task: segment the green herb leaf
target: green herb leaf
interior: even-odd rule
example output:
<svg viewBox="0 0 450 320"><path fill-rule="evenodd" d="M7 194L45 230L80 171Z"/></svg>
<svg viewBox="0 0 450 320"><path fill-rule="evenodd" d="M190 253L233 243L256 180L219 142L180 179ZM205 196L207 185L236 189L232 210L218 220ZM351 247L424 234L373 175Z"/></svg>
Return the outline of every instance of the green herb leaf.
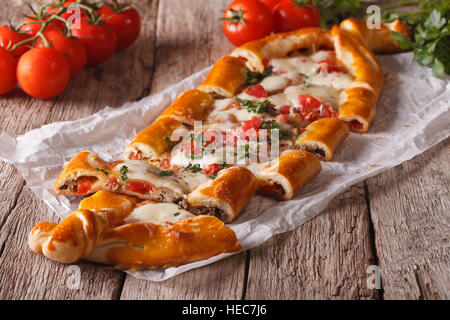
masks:
<svg viewBox="0 0 450 320"><path fill-rule="evenodd" d="M166 171L161 171L159 174L159 176L172 176L173 174L172 170L164 170Z"/></svg>
<svg viewBox="0 0 450 320"><path fill-rule="evenodd" d="M200 165L201 164L195 164L189 163L189 165L184 168L184 171L191 171L193 173L197 173L201 171L202 171L202 169Z"/></svg>
<svg viewBox="0 0 450 320"><path fill-rule="evenodd" d="M168 136L165 136L164 139L167 143L170 148L172 148L174 145Z"/></svg>
<svg viewBox="0 0 450 320"><path fill-rule="evenodd" d="M180 215L180 212L176 212L175 214L174 212L174 216L176 216Z"/></svg>
<svg viewBox="0 0 450 320"><path fill-rule="evenodd" d="M248 84L252 85L257 84L263 80L265 78L273 74L273 68L274 67L270 66L262 73L258 72L249 70L250 69L246 69L245 74L244 74L246 78Z"/></svg>
<svg viewBox="0 0 450 320"><path fill-rule="evenodd" d="M126 181L128 179L127 175L128 171L128 167L126 166L122 166L120 170L121 176L122 181Z"/></svg>
<svg viewBox="0 0 450 320"><path fill-rule="evenodd" d="M413 44L406 36L401 33L395 32L396 31L391 31L392 35L393 38L402 50L410 50L414 48Z"/></svg>
<svg viewBox="0 0 450 320"><path fill-rule="evenodd" d="M254 113L260 114L263 113L267 113L273 115L279 114L278 113L278 111L277 111L269 100L266 100L258 102L254 102L250 100L244 100L237 97L234 97L236 101L240 102L241 106L249 112Z"/></svg>
<svg viewBox="0 0 450 320"><path fill-rule="evenodd" d="M104 168L100 169L102 168L97 168L96 170L100 171L106 174L107 176L109 174L108 170Z"/></svg>

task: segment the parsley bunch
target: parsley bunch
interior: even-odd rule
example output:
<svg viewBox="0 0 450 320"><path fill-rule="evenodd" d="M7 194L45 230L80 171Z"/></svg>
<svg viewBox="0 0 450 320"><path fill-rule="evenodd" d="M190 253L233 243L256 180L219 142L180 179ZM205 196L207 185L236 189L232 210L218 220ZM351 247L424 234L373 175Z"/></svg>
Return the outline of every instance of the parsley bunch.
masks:
<svg viewBox="0 0 450 320"><path fill-rule="evenodd" d="M258 114L265 113L273 115L276 115L278 112L274 107L272 103L268 100L264 100L259 102L254 102L250 100L241 99L237 97L234 97L236 101L240 102L241 106L249 112L256 113Z"/></svg>

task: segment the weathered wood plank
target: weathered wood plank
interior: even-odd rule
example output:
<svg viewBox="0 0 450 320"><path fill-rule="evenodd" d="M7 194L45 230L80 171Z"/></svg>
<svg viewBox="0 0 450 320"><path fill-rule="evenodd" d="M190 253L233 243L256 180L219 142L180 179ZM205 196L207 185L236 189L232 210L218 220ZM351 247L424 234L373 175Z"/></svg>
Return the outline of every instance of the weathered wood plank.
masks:
<svg viewBox="0 0 450 320"><path fill-rule="evenodd" d="M73 267L54 263L32 253L26 244L28 233L36 222L44 220L57 221L57 217L49 211L45 204L38 200L27 187L22 189L24 182L19 173L10 165L2 163L0 169L4 169L0 175L0 202L5 205L0 209L0 269L2 273L0 298L9 299L63 299L67 298L84 299L115 299L120 295L120 287L125 275L117 271L106 271L92 264L82 263L77 264L81 272L81 285L79 290L70 289L64 281L72 279ZM132 47L117 53L107 62L99 67L86 69L70 81L68 88L59 96L46 102L28 97L18 89L0 99L0 107L3 120L0 124L0 130L14 136L55 121L78 119L91 114L109 105L113 107L118 107L127 101L132 101L149 94L153 68L157 1L134 1L140 6L142 17L142 35ZM25 8L17 6L10 10L12 15Z"/></svg>
<svg viewBox="0 0 450 320"><path fill-rule="evenodd" d="M368 180L367 184L370 195L370 210L374 225L376 246L382 277L382 281L385 299L450 299L450 293L450 177L450 138L427 152L389 171L376 176Z"/></svg>
<svg viewBox="0 0 450 320"><path fill-rule="evenodd" d="M33 226L44 218L53 221L57 221L57 216L49 211L46 205L35 197L29 188L25 187L20 195L16 206L9 216L0 233L0 247L4 248L0 258L0 299L114 299L118 296L121 274L117 271L105 270L92 264L80 263L68 266L57 263L36 254L29 249L27 241L28 232Z"/></svg>
<svg viewBox="0 0 450 320"><path fill-rule="evenodd" d="M293 231L273 237L263 245L250 251L250 263L247 292L244 299L378 299L378 290L369 290L366 285L367 276L366 270L369 265L373 265L375 260L371 245L368 211L363 182L352 187L332 201L327 209L317 217Z"/></svg>
<svg viewBox="0 0 450 320"><path fill-rule="evenodd" d="M170 1L160 1L157 28L156 67L152 88L152 92L160 91L168 85L177 82L211 64L221 56L227 54L232 48L224 38L221 29L221 24L216 20L229 2L225 0L215 1L204 1L198 0L192 1ZM241 297L244 285L245 254L240 254L208 266L193 270L164 282L155 283L139 280L127 275L121 298L126 299L237 299Z"/></svg>

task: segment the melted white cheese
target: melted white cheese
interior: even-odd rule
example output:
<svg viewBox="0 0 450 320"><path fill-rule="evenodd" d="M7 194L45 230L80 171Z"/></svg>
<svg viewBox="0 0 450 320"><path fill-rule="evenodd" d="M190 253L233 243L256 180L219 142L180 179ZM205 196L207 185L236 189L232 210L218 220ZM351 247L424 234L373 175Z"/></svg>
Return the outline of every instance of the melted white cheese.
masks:
<svg viewBox="0 0 450 320"><path fill-rule="evenodd" d="M125 222L130 223L148 222L156 224L161 224L165 222L175 223L181 221L182 221L195 216L193 214L181 208L177 205L170 203L149 203L144 205L136 207L133 211L125 220Z"/></svg>
<svg viewBox="0 0 450 320"><path fill-rule="evenodd" d="M159 174L162 170L154 166L143 160L129 160L114 167L112 171L115 176L121 176L120 169L125 166L129 169L126 174L128 180L137 180L146 181L154 185L158 188L166 188L176 193L180 194L184 194L188 192L187 187L183 184L177 181L174 177L170 176L160 176ZM123 180L119 179L117 180L120 182Z"/></svg>
<svg viewBox="0 0 450 320"><path fill-rule="evenodd" d="M264 78L260 83L261 86L268 92L275 92L283 89L288 85L289 81L290 80L286 78L278 75L274 75Z"/></svg>

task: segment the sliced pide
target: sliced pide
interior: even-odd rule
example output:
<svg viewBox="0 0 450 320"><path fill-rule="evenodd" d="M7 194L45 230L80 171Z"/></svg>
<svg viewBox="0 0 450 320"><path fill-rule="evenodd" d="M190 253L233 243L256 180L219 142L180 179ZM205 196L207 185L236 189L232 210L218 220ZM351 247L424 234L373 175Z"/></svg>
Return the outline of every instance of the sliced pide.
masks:
<svg viewBox="0 0 450 320"><path fill-rule="evenodd" d="M208 258L222 253L239 251L241 247L233 231L227 227L217 218L209 216L195 216L173 204L160 204L152 202L141 202L136 198L118 195L105 191L101 191L91 199L87 198L82 204L83 209L79 209L60 223L41 222L34 227L30 233L28 241L30 248L37 253L55 261L63 263L74 263L80 260L84 260L113 265L118 268L155 268L176 266Z"/></svg>

